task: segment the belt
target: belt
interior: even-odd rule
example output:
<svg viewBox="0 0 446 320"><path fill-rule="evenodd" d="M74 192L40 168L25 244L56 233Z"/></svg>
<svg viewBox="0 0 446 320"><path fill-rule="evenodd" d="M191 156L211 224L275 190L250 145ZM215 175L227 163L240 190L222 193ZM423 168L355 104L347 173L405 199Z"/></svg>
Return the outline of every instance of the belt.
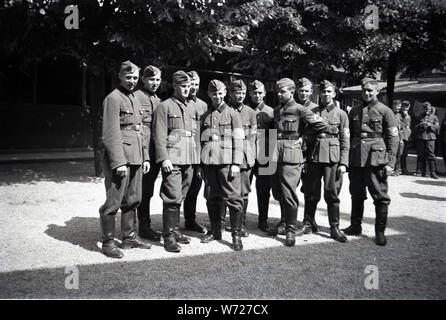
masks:
<svg viewBox="0 0 446 320"><path fill-rule="evenodd" d="M181 131L175 131L173 134L177 135L175 136L186 137L192 137L193 135L194 134L190 131L183 130Z"/></svg>
<svg viewBox="0 0 446 320"><path fill-rule="evenodd" d="M301 137L298 135L292 134L288 134L278 133L277 135L277 139L286 140L297 140Z"/></svg>
<svg viewBox="0 0 446 320"><path fill-rule="evenodd" d="M360 135L354 135L354 137L365 138L381 138L383 137L382 133L373 133L361 132Z"/></svg>
<svg viewBox="0 0 446 320"><path fill-rule="evenodd" d="M321 133L317 135L313 135L310 137L319 138L337 138L340 136L337 134Z"/></svg>
<svg viewBox="0 0 446 320"><path fill-rule="evenodd" d="M121 130L132 131L138 131L142 130L142 125L140 124L136 125L123 125L121 126Z"/></svg>
<svg viewBox="0 0 446 320"><path fill-rule="evenodd" d="M220 141L224 140L225 136L221 136L216 134L213 134L213 135L209 137L209 141L217 142ZM226 138L229 140L231 137Z"/></svg>

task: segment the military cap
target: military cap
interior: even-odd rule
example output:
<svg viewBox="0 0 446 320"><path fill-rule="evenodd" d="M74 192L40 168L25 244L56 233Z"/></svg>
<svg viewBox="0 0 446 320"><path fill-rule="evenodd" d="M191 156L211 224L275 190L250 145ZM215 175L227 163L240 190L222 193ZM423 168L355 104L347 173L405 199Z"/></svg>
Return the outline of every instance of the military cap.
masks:
<svg viewBox="0 0 446 320"><path fill-rule="evenodd" d="M299 88L310 85L311 86L312 86L312 82L308 79L304 77L299 79L298 79L296 84L298 88Z"/></svg>
<svg viewBox="0 0 446 320"><path fill-rule="evenodd" d="M128 73L139 72L140 68L131 62L132 61L126 60L128 61L122 62L120 69L120 73Z"/></svg>
<svg viewBox="0 0 446 320"><path fill-rule="evenodd" d="M249 89L252 91L259 89L262 87L264 87L264 84L261 82L257 80L252 81L254 82L249 83Z"/></svg>
<svg viewBox="0 0 446 320"><path fill-rule="evenodd" d="M276 86L279 90L280 89L284 87L290 87L294 89L296 86L293 80L292 80L288 78L282 78L276 82Z"/></svg>
<svg viewBox="0 0 446 320"><path fill-rule="evenodd" d="M211 92L215 92L224 89L226 89L226 85L222 82L219 80L214 80L216 79L212 80L211 81L208 86L208 91Z"/></svg>
<svg viewBox="0 0 446 320"><path fill-rule="evenodd" d="M195 71L190 71L188 72L187 73L188 77L189 76L191 80L199 80L200 78L197 72Z"/></svg>
<svg viewBox="0 0 446 320"><path fill-rule="evenodd" d="M143 73L143 77L147 78L156 76L157 75L161 73L161 70L155 66L150 65L146 67L145 66Z"/></svg>
<svg viewBox="0 0 446 320"><path fill-rule="evenodd" d="M361 80L361 86L363 86L367 84L377 85L378 83L379 82L375 79L368 77L366 77Z"/></svg>
<svg viewBox="0 0 446 320"><path fill-rule="evenodd" d="M405 100L401 102L402 107L401 105L402 110L408 110L410 107L410 102L406 100Z"/></svg>
<svg viewBox="0 0 446 320"><path fill-rule="evenodd" d="M432 106L429 102L424 102L423 105L423 107L427 107Z"/></svg>
<svg viewBox="0 0 446 320"><path fill-rule="evenodd" d="M181 70L179 70L173 74L173 83L176 84L181 84L185 83L190 82L190 78L187 74L187 73Z"/></svg>
<svg viewBox="0 0 446 320"><path fill-rule="evenodd" d="M245 90L245 92L247 88L245 84L242 80L234 80L230 82L229 87L229 91L241 91Z"/></svg>
<svg viewBox="0 0 446 320"><path fill-rule="evenodd" d="M336 86L334 84L327 80L324 80L320 82L320 88L321 90L326 88L329 87L333 87L331 88L336 89Z"/></svg>

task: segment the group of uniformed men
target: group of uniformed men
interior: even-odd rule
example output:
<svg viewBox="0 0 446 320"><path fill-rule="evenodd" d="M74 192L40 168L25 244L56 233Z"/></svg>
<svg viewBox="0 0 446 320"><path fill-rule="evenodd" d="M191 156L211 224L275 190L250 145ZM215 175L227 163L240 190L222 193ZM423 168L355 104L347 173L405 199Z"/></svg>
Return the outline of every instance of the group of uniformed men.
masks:
<svg viewBox="0 0 446 320"><path fill-rule="evenodd" d="M114 240L115 214L121 209L122 249L152 247L147 240L160 241L162 236L165 250L179 253L181 244L188 244L191 240L179 231L180 208L183 203L185 229L205 234L201 238L202 244L222 239L222 220L228 208L233 250L243 250L242 237L248 236L245 221L251 182L256 175L258 228L272 236L279 234L285 235L285 245L294 247L296 236L317 232L319 228L315 221L316 208L321 196L322 179L332 239L344 243L349 235L360 235L367 187L374 201L376 212L375 234L377 245L386 245L385 232L389 200L387 176L393 172L399 140L393 111L377 100L378 90L376 79L364 78L361 83L364 106L352 108L348 116L335 102L336 86L325 79L320 85L320 105L310 101L314 85L305 77L296 82L286 77L276 82L277 97L280 105L273 109L264 103L265 87L258 79L249 84L250 106L244 104L247 88L242 80L231 81L228 87L219 80L211 80L206 90L211 102L209 106L197 97L200 79L195 71L178 71L173 74L173 95L162 102L156 94L161 82L161 72L156 66L147 66L142 73L143 89L134 91L139 79L140 69L130 61L122 62L119 74L119 86L106 97L103 104L103 135L106 200L99 210L102 230L102 251L107 257L120 258L124 255ZM339 195L344 175L348 170L352 200L351 225L342 232L339 228ZM160 193L163 204L163 233L152 230L150 216L150 200L153 195L155 181L161 169L162 177ZM203 181L210 224L210 231L196 221L196 200ZM272 229L267 222L270 191L280 204L281 222ZM298 204L297 188L302 176L302 189L305 199L303 227L298 228L297 218ZM224 102L229 90L229 103ZM138 238L136 224L136 215L138 219Z"/></svg>

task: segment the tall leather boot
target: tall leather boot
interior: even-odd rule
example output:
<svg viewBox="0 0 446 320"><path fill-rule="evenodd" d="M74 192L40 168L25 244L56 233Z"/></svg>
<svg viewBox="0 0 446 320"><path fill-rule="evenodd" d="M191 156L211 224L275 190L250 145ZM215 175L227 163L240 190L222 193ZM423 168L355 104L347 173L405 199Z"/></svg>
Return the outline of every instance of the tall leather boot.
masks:
<svg viewBox="0 0 446 320"><path fill-rule="evenodd" d="M340 230L339 229L339 222L340 216L339 203L332 203L334 204L329 204L327 208L330 227L330 236L335 240L343 243L347 241L347 238L344 233Z"/></svg>
<svg viewBox="0 0 446 320"><path fill-rule="evenodd" d="M386 228L388 211L388 205L382 204L377 204L375 207L376 214L375 225L375 236L376 236L375 240L377 245L385 246L387 242L386 238L384 234L385 228Z"/></svg>
<svg viewBox="0 0 446 320"><path fill-rule="evenodd" d="M208 243L214 240L221 240L222 238L221 227L221 216L218 209L218 206L216 207L215 203L207 203L209 218L211 226L211 228L201 239L201 243Z"/></svg>
<svg viewBox="0 0 446 320"><path fill-rule="evenodd" d="M246 227L246 218L248 203L248 199L246 199L245 201L244 199L243 212L242 220L241 231L241 236L244 237L248 237L249 235L249 233Z"/></svg>
<svg viewBox="0 0 446 320"><path fill-rule="evenodd" d="M286 233L286 237L285 244L287 246L293 246L295 245L295 241L297 229L297 208L287 207L285 210Z"/></svg>
<svg viewBox="0 0 446 320"><path fill-rule="evenodd" d="M163 208L163 231L164 247L166 251L171 252L180 252L181 248L178 244L175 235L175 228L177 220L176 215L176 207L167 206Z"/></svg>
<svg viewBox="0 0 446 320"><path fill-rule="evenodd" d="M140 205L137 209L137 214L139 226L138 229L138 235L143 239L145 239L155 241L160 241L161 237L161 233L153 230L151 229L150 208L150 203L145 204L147 205Z"/></svg>
<svg viewBox="0 0 446 320"><path fill-rule="evenodd" d="M300 229L296 232L296 236L302 236L306 234L310 234L319 230L318 228L314 227L315 223L314 221L315 219L315 215L317 204L316 202L305 199L304 210L304 216L303 225L301 229Z"/></svg>
<svg viewBox="0 0 446 320"><path fill-rule="evenodd" d="M243 246L241 238L241 230L243 215L242 211L238 211L231 209L230 212L230 221L232 233L233 246L233 250L236 251L241 251L243 248Z"/></svg>
<svg viewBox="0 0 446 320"><path fill-rule="evenodd" d="M100 218L102 234L102 253L108 257L113 258L122 258L124 255L119 249L114 240L115 222L115 215L102 215L101 213Z"/></svg>
<svg viewBox="0 0 446 320"><path fill-rule="evenodd" d="M175 229L174 231L177 242L183 244L189 244L191 239L188 237L187 237L180 232L180 205L175 205L175 207L174 207L176 211L175 216Z"/></svg>
<svg viewBox="0 0 446 320"><path fill-rule="evenodd" d="M429 161L429 165L430 173L431 178L435 179L439 179L439 178L436 174L436 163L434 159L430 159Z"/></svg>
<svg viewBox="0 0 446 320"><path fill-rule="evenodd" d="M139 240L136 236L136 214L134 209L130 209L132 210L123 211L121 217L121 225L122 241L121 248L124 249L138 248L145 249L151 249L151 244L144 241Z"/></svg>
<svg viewBox="0 0 446 320"><path fill-rule="evenodd" d="M352 199L351 220L351 225L345 229L343 230L346 235L360 235L362 232L362 228L361 226L363 217L364 205L364 200L360 200Z"/></svg>

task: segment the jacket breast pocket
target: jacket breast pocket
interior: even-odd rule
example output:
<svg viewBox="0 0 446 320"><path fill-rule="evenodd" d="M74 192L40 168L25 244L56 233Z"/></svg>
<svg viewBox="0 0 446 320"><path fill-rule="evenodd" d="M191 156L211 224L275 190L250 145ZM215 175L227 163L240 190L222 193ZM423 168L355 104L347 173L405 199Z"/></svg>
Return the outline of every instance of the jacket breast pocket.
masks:
<svg viewBox="0 0 446 320"><path fill-rule="evenodd" d="M283 124L283 130L286 132L297 132L298 130L298 124L297 119L284 119Z"/></svg>
<svg viewBox="0 0 446 320"><path fill-rule="evenodd" d="M152 113L150 109L143 108L142 110L143 112L143 120L141 121L147 125L151 124L152 120Z"/></svg>
<svg viewBox="0 0 446 320"><path fill-rule="evenodd" d="M374 131L378 133L382 133L383 132L382 123L382 119L380 118L371 118L370 121L370 126Z"/></svg>
<svg viewBox="0 0 446 320"><path fill-rule="evenodd" d="M301 146L300 142L297 141L299 140L283 140L283 157L282 161L286 163L297 164L299 164L303 162L303 158Z"/></svg>
<svg viewBox="0 0 446 320"><path fill-rule="evenodd" d="M340 145L339 141L335 140L329 142L329 148L330 162L333 163L338 163L340 160Z"/></svg>
<svg viewBox="0 0 446 320"><path fill-rule="evenodd" d="M373 166L377 166L386 165L389 161L385 146L377 144L371 146L371 165Z"/></svg>
<svg viewBox="0 0 446 320"><path fill-rule="evenodd" d="M329 120L329 129L328 133L333 134L339 134L339 129L340 121L335 120L331 120L330 122Z"/></svg>
<svg viewBox="0 0 446 320"><path fill-rule="evenodd" d="M232 136L231 123L226 123L220 123L219 125L220 135L223 136Z"/></svg>
<svg viewBox="0 0 446 320"><path fill-rule="evenodd" d="M133 110L130 108L123 106L121 106L120 111L120 125L126 125L133 124L134 122L134 117Z"/></svg>
<svg viewBox="0 0 446 320"><path fill-rule="evenodd" d="M180 129L181 127L181 117L178 115L168 115L168 129L171 130L176 129Z"/></svg>

